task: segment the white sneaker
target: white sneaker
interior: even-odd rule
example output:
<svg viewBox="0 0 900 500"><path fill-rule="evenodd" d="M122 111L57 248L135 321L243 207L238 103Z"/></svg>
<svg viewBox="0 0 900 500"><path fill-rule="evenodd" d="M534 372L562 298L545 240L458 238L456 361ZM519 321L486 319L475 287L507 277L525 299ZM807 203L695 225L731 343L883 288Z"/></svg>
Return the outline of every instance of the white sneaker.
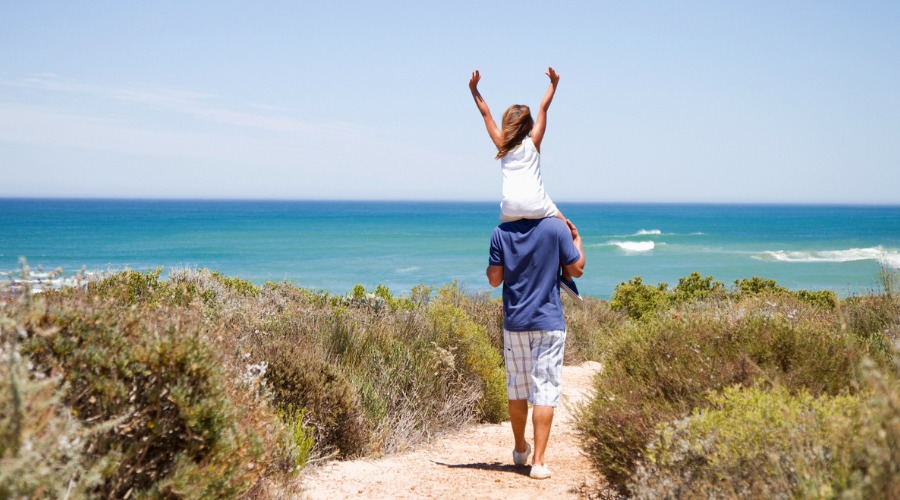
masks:
<svg viewBox="0 0 900 500"><path fill-rule="evenodd" d="M532 450L530 444L526 443L526 451L519 453L514 448L513 453L513 460L515 465L522 466L526 464Z"/></svg>
<svg viewBox="0 0 900 500"><path fill-rule="evenodd" d="M535 464L531 466L530 477L534 479L546 479L551 477L551 470L544 465L539 465Z"/></svg>

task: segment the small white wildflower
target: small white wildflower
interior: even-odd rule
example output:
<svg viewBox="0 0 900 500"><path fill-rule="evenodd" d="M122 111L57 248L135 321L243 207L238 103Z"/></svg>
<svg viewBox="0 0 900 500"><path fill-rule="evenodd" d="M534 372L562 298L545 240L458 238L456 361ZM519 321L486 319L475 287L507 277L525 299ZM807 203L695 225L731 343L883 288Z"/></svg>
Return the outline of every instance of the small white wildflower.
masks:
<svg viewBox="0 0 900 500"><path fill-rule="evenodd" d="M256 364L250 364L245 367L245 371L242 377L245 382L251 383L263 378L265 375L267 370L268 364L265 360L263 362Z"/></svg>

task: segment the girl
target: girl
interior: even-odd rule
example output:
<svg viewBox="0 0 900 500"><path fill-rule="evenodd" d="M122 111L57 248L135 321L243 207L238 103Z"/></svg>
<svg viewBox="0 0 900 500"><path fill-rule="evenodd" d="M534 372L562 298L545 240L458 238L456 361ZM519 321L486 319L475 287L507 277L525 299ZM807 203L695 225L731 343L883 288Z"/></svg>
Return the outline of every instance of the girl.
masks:
<svg viewBox="0 0 900 500"><path fill-rule="evenodd" d="M503 178L501 209L501 223L525 218L530 219L538 219L548 217L557 217L571 225L544 191L540 169L540 148L546 127L546 115L558 85L559 76L550 66L546 74L550 80L550 84L541 102L536 121L532 119L529 107L525 105L512 105L504 112L502 120L502 130L498 128L486 103L476 87L481 78L478 69L473 73L469 83L470 90L477 106L484 120L488 133L498 150L495 159L500 159ZM574 282L566 272L560 278L560 287L574 298L581 299Z"/></svg>

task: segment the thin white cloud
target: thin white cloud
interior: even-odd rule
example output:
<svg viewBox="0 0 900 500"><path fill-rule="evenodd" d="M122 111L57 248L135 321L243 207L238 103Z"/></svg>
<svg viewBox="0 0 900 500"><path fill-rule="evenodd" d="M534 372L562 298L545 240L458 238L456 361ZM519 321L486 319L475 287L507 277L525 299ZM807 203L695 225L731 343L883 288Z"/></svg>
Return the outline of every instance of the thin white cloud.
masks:
<svg viewBox="0 0 900 500"><path fill-rule="evenodd" d="M348 130L347 124L313 122L292 117L276 116L276 112L283 115L286 110L279 108L257 104L248 105L242 110L240 106L217 104L221 99L213 94L177 89L157 89L113 88L87 84L61 79L50 73L42 73L14 80L0 78L0 86L57 92L83 94L113 102L121 102L137 104L166 112L189 115L209 122L272 132L290 133L322 133L331 130L344 131ZM360 127L352 126L356 131L364 132Z"/></svg>

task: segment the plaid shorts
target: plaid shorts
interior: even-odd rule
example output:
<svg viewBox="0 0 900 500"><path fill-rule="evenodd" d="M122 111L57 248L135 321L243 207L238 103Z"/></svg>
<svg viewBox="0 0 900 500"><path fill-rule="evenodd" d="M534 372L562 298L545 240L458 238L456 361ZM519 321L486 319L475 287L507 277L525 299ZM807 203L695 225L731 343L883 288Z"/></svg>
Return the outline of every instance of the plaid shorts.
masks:
<svg viewBox="0 0 900 500"><path fill-rule="evenodd" d="M563 361L566 334L565 330L556 330L511 332L504 329L504 359L506 370L508 400L527 400L533 405L556 407L559 399L561 390L561 372Z"/></svg>

